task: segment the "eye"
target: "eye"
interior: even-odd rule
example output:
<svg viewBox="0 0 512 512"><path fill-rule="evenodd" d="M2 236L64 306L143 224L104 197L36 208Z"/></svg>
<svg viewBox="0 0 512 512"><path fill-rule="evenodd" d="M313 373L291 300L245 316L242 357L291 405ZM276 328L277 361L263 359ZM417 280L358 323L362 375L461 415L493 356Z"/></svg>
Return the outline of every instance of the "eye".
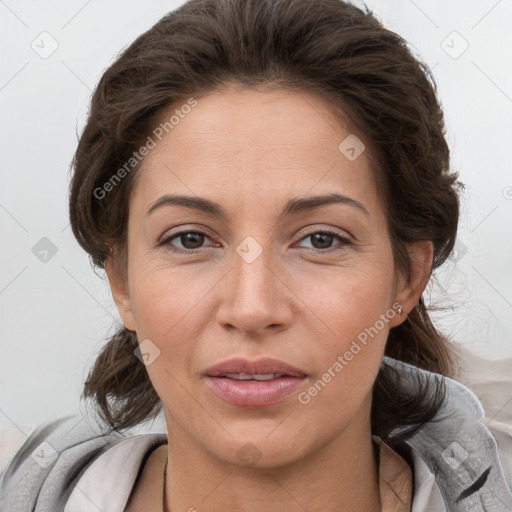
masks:
<svg viewBox="0 0 512 512"><path fill-rule="evenodd" d="M200 252L206 239L212 240L207 234L201 231L193 230L195 231L181 231L165 237L158 245L163 247L172 252L192 253L196 252ZM351 245L351 241L347 238L334 231L328 230L322 230L309 233L300 240L302 241L311 239L311 246L308 248L318 252L328 252L332 250L342 250L346 245ZM333 241L338 240L340 247L332 247Z"/></svg>
<svg viewBox="0 0 512 512"><path fill-rule="evenodd" d="M169 250L173 252L200 252L196 249L201 249L205 239L210 239L206 234L200 231L181 231L164 238L157 246L164 246ZM177 243L172 241L177 240L181 246L175 247Z"/></svg>
<svg viewBox="0 0 512 512"><path fill-rule="evenodd" d="M341 235L336 232L329 230L323 230L310 233L301 239L301 241L311 239L311 249L318 252L327 252L330 250L340 250L347 245L351 245L351 242L348 238ZM339 240L341 247L332 247L333 240Z"/></svg>

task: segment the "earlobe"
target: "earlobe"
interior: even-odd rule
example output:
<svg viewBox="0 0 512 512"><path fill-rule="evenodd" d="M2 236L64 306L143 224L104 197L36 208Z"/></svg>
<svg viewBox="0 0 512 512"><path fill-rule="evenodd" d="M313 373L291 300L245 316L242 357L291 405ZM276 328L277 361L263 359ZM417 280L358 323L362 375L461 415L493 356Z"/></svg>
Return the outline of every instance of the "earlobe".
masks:
<svg viewBox="0 0 512 512"><path fill-rule="evenodd" d="M128 290L127 283L121 274L111 255L109 255L105 261L105 269L109 282L113 298L124 325L128 330L135 331L135 324Z"/></svg>
<svg viewBox="0 0 512 512"><path fill-rule="evenodd" d="M402 307L402 315L397 315L392 323L395 326L401 323L407 318L407 314L416 306L430 278L433 258L433 243L430 241L419 241L407 245L410 262L410 273L408 278L404 277L400 280L400 284L396 294L395 301Z"/></svg>

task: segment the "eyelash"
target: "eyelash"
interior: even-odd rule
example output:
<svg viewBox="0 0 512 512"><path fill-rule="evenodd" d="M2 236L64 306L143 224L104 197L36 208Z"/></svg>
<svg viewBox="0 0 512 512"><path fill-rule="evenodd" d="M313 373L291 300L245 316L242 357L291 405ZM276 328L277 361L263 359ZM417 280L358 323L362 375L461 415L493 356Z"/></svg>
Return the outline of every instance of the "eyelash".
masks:
<svg viewBox="0 0 512 512"><path fill-rule="evenodd" d="M173 240L187 234L199 234L211 239L206 233L198 230L185 230L173 234L165 238L157 244L160 247L169 246L165 249L173 253L180 253L187 254L202 253L205 251L201 249L181 249L171 248L170 243ZM299 241L302 241L316 234L323 234L332 236L342 243L343 246L338 248L317 249L311 248L306 248L309 252L320 253L325 253L339 250L343 250L344 246L349 246L353 244L349 239L332 230L326 229L313 231L302 237Z"/></svg>

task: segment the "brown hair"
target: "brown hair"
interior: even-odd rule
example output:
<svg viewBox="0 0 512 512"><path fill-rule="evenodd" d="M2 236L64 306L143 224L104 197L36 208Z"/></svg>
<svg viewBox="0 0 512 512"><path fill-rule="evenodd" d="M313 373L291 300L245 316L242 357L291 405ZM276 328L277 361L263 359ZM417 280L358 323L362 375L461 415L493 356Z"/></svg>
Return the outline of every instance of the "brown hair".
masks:
<svg viewBox="0 0 512 512"><path fill-rule="evenodd" d="M428 68L410 52L404 39L383 27L372 13L339 0L191 0L164 17L132 43L103 74L93 94L89 115L73 160L74 172L70 187L70 216L73 232L81 246L89 253L92 263L101 268L111 252L125 269L128 201L140 163L105 193L104 186L129 160L170 106L235 83L245 87L275 87L318 94L349 119L354 129L370 150L388 221L396 267L408 274L410 262L405 243L430 239L435 247L432 271L444 262L454 248L459 212L457 174L449 171L449 151L444 135L443 114L437 98L435 82ZM95 399L100 415L113 430L131 427L157 414L162 406L143 364L133 355L137 344L136 334L121 327L102 349L86 381L82 397ZM396 396L398 373L384 365L375 381L372 414L372 431L386 441L394 427L405 427L399 439L404 439L434 417L442 403L444 389L440 381L435 388L420 385L414 397ZM422 298L402 324L390 330L385 355L440 374L452 375L454 359L447 339L434 328Z"/></svg>

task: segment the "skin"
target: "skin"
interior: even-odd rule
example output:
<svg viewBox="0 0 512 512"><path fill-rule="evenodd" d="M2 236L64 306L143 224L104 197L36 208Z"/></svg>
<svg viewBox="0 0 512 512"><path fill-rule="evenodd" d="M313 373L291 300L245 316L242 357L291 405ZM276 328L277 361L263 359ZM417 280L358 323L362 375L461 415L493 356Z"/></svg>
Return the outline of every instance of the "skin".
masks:
<svg viewBox="0 0 512 512"><path fill-rule="evenodd" d="M197 106L147 155L130 198L128 230L128 262L125 275L111 257L105 262L113 296L125 326L136 332L139 340L150 339L161 353L146 369L164 407L169 443L151 454L126 510L161 510L163 470L166 458L170 457L166 484L170 511L252 511L379 511L378 471L372 444L370 416L373 383L380 367L389 330L405 318L396 314L308 404L300 403L296 392L274 406L252 408L230 405L214 395L204 383L203 372L212 365L236 356L252 359L268 356L288 362L309 375L299 391L306 391L349 349L352 341L398 301L406 314L415 306L429 279L433 245L429 242L411 243L412 271L409 280L395 269L389 233L367 152L350 162L337 148L352 131L325 101L309 93L272 90L260 91L233 88L199 97ZM165 205L148 214L148 209L167 192L203 197L219 203L228 213L225 220L183 206ZM331 193L343 194L361 203L368 212L348 204L333 204L277 218L287 200ZM249 264L235 250L247 236L252 236L263 252ZM177 237L158 248L158 242L182 230L204 232L204 239ZM351 242L347 244L334 237L325 240L311 235L329 227ZM256 456L243 459L239 452L248 442Z"/></svg>

